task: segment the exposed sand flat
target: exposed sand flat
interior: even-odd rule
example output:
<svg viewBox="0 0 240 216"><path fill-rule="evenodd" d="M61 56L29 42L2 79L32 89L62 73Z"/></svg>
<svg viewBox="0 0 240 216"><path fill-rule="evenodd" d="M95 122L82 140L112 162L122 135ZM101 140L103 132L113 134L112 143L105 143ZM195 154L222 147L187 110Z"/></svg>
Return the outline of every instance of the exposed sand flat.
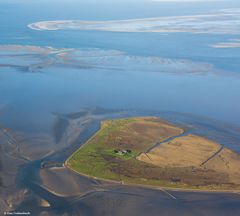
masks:
<svg viewBox="0 0 240 216"><path fill-rule="evenodd" d="M58 30L62 29L67 30L93 30L102 31L125 32L166 32L170 33L175 32L203 33L224 34L240 34L240 9L229 9L227 10L221 10L213 12L207 14L187 16L176 16L164 17L150 18L136 19L122 20L100 21L67 20L45 21L33 23L28 25L29 28L36 30Z"/></svg>
<svg viewBox="0 0 240 216"><path fill-rule="evenodd" d="M223 42L211 45L211 47L216 48L240 48L240 40L239 42L235 41L237 42Z"/></svg>
<svg viewBox="0 0 240 216"><path fill-rule="evenodd" d="M217 173L222 173L227 175L229 179L229 182L239 184L240 182L240 155L236 153L229 149L225 148L217 143L209 140L205 138L194 135L189 135L174 139L171 141L163 143L150 151L147 155L144 153L137 157L138 160L143 161L147 163L153 164L159 167L172 168L187 168L191 167L196 169L211 170Z"/></svg>
<svg viewBox="0 0 240 216"><path fill-rule="evenodd" d="M59 49L51 47L47 46L49 47L32 46L28 45L0 45L0 52L27 52L34 53L45 54L56 53L68 50L70 49Z"/></svg>
<svg viewBox="0 0 240 216"><path fill-rule="evenodd" d="M220 74L221 71L215 68L212 64L205 62L198 62L185 59L178 59L164 58L153 56L135 56L116 50L92 49L57 49L50 47L27 46L15 45L2 45L0 48L0 67L7 67L14 68L21 71L28 72L34 72L43 70L45 68L62 66L66 67L86 70L86 69L109 70L118 72L122 71L151 72L155 72L177 74L196 74L215 73Z"/></svg>
<svg viewBox="0 0 240 216"><path fill-rule="evenodd" d="M64 196L70 196L77 195L83 193L85 193L93 189L94 181L93 182L93 186L90 181L86 180L88 179L80 176L70 170L63 167L64 168L53 169L55 168L47 169L41 169L40 174L41 179L43 186L47 188L50 191L58 194ZM64 187L60 186L64 185Z"/></svg>
<svg viewBox="0 0 240 216"><path fill-rule="evenodd" d="M46 200L42 199L40 202L40 205L43 207L49 207L50 205Z"/></svg>

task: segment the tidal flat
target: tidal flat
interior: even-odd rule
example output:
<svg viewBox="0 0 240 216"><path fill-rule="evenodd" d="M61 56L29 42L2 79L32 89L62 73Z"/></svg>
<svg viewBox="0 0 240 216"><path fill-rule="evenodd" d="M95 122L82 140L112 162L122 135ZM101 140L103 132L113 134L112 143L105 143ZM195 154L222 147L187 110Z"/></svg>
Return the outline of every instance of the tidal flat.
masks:
<svg viewBox="0 0 240 216"><path fill-rule="evenodd" d="M167 33L186 32L198 34L204 33L211 34L240 34L239 29L240 25L239 21L240 11L238 8L231 8L233 9L219 10L204 14L200 14L188 16L173 16L157 17L141 19L112 20L100 21L65 20L43 21L29 24L28 27L34 30L44 31L49 30L47 31L66 30L88 30L120 32L154 32Z"/></svg>
<svg viewBox="0 0 240 216"><path fill-rule="evenodd" d="M193 81L200 81L204 86L209 80L209 76L220 81L228 79L233 80L232 87L238 82L234 74L229 76L226 71L219 69L208 63L193 63L186 60L172 60L152 57L130 56L120 51L93 49L71 49L30 46L11 46L1 46L2 57L1 62L1 91L5 93L0 95L2 103L1 108L1 139L2 153L1 172L2 192L1 209L22 211L29 210L36 215L46 211L50 215L56 215L65 213L78 215L79 213L88 215L95 211L102 211L107 214L111 214L113 208L105 209L97 205L95 200L102 196L103 206L110 202L105 197L113 196L117 203L121 193L122 199L127 200L132 197L145 197L145 193L156 193L150 188L142 188L140 193L129 194L126 190L135 190L135 186L123 188L120 183L111 183L82 176L77 174L65 167L49 167L43 168L41 164L64 164L68 157L93 135L100 127L100 121L115 118L133 116L159 115L170 122L176 123L193 130L198 127L197 134L207 136L221 143L225 143L232 149L239 151L239 129L234 123L228 124L202 117L193 116L175 112L160 112L155 108L159 101L159 108L176 93L185 103L178 103L178 108L187 106L186 97L194 99L198 89L192 87L194 94L186 93L185 89L180 83L188 77L189 85ZM142 203L139 199L133 206L129 206L129 210L138 213ZM96 98L101 106L112 108L91 107L92 103ZM112 99L117 96L121 105L118 109ZM207 94L207 99L216 101L216 95ZM137 109L130 106L134 102L142 109ZM175 200L171 195L163 195L163 199L168 198ZM158 190L157 195L161 197L165 192ZM225 109L220 108L217 113L218 117ZM175 85L172 94L169 82ZM89 105L88 109L80 108L82 104ZM150 88L142 89L142 86L148 86L151 82ZM153 95L152 99L144 96L149 94ZM89 203L93 202L88 209L85 202ZM204 114L204 107L202 107L199 112ZM216 89L222 91L222 84ZM125 102L126 109L120 108ZM160 211L155 205L155 212ZM182 193L181 200L186 196ZM164 186L170 186L165 181ZM201 100L197 106L201 107ZM153 200L150 194L148 199ZM88 202L90 196L93 200ZM228 92L224 91L227 98ZM219 197L217 192L215 199ZM67 89L62 87L68 85ZM128 85L123 85L124 81ZM114 205L114 209L118 208Z"/></svg>
<svg viewBox="0 0 240 216"><path fill-rule="evenodd" d="M146 188L138 186L131 186L123 185L118 182L111 182L80 175L65 167L42 167L43 162L52 162L62 164L84 143L99 130L101 121L111 119L115 119L138 116L146 116L147 112L142 112L122 110L110 110L99 108L94 108L72 113L55 116L53 136L58 144L54 145L48 145L54 140L50 140L44 145L40 138L27 137L21 138L20 134L15 134L11 131L3 128L2 134L9 140L5 144L4 150L0 156L4 159L2 165L2 179L5 187L10 188L4 191L2 198L3 202L2 208L9 209L13 208L19 211L30 211L34 214L39 214L44 211L51 215L67 214L72 215L76 215L80 214L87 215L102 213L107 215L116 214L122 215L121 207L117 203L121 202L129 204L127 210L139 215L142 210L144 215L147 212L140 207L145 203L150 202L154 196L157 202L152 203L154 210L151 208L154 214L168 204L175 203L174 206L182 205L182 200L185 200L186 206L181 210L182 214L190 207L196 210L199 208L190 203L200 200L204 206L211 198L220 205L222 205L220 197L224 197L224 200L237 206L238 203L237 194L233 193L219 192L215 193L186 191L183 193L178 191L160 188L156 189ZM162 118L180 126L192 133L204 134L209 138L223 141L222 136L224 135L225 139L224 143L232 147L237 147L240 138L236 136L237 132L237 128L233 128L226 130L225 125L187 116L170 113L159 113L158 115ZM11 151L12 139L16 140L14 144L19 146L19 151ZM24 147L33 142L40 148L30 148L27 152ZM205 212L212 212L217 215L214 205ZM26 158L30 149L34 151L30 160ZM183 130L173 127L174 133L181 134ZM238 208L230 210L234 213L238 213ZM13 168L10 174L9 162ZM14 190L15 178L17 181L17 186ZM220 215L229 210L227 207ZM106 208L110 202L112 208ZM167 207L165 211L171 211ZM48 150L43 150L48 146ZM18 164L19 159L22 164ZM176 212L172 211L173 216Z"/></svg>
<svg viewBox="0 0 240 216"><path fill-rule="evenodd" d="M116 181L108 181L85 176L75 172L64 165L68 158L90 139L101 128L101 122L127 118L146 117L159 118L164 122L184 130L183 137L173 137L159 145L152 146L147 152L152 158L151 162L142 155L129 152L124 156L126 160L135 158L148 166L157 166L159 161L155 153L166 149L169 154L173 154L171 146L176 146L178 151L185 151L185 145L193 134L197 140L204 141L200 137L210 141L211 150L200 144L201 150L220 151L216 158L205 163L207 169L216 168L215 163L221 163L219 169L225 173L221 175L223 183L227 181L225 166L220 159L224 159L233 152L240 153L240 105L239 100L240 96L239 61L240 51L238 46L239 30L239 1L233 0L217 2L196 2L179 4L140 0L136 2L125 1L114 4L100 1L51 1L1 0L0 5L0 176L0 214L7 212L23 212L38 216L58 216L141 215L185 216L206 215L215 216L240 215L240 200L238 191L193 191L143 185L129 185ZM39 31L28 27L32 22L37 28L44 24L46 29ZM166 165L173 162L159 155ZM184 164L181 157L176 157L179 163ZM130 149L114 149L120 154L119 150L132 150ZM201 162L205 157L198 157ZM56 28L52 32L47 29ZM61 19L66 22L58 23ZM180 179L172 178L176 182ZM213 175L214 179L220 176ZM189 148L195 153L194 148Z"/></svg>

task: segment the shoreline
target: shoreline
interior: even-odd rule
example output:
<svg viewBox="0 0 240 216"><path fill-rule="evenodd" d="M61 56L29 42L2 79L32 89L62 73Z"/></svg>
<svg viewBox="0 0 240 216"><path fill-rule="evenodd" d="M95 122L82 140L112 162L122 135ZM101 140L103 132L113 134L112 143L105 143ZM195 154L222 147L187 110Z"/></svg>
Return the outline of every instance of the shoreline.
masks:
<svg viewBox="0 0 240 216"><path fill-rule="evenodd" d="M128 183L126 183L122 181L107 179L94 176L88 175L84 173L77 171L70 167L68 163L74 154L90 142L95 137L101 132L102 125L104 121L102 121L100 125L100 126L99 130L95 133L84 143L74 152L67 158L63 164L63 168L64 167L70 170L78 175L86 177L91 179L98 180L110 183L112 183L125 186L134 186L151 189L158 190L168 190L172 191L189 192L200 192L219 193L240 193L240 188L236 190L226 189L213 189L193 188L189 187L189 188L178 187L174 187L160 186L148 184ZM179 135L181 136L186 133L185 129L182 129L183 131L184 132ZM158 145L160 144L159 142Z"/></svg>
<svg viewBox="0 0 240 216"><path fill-rule="evenodd" d="M157 186L144 184L130 183L123 183L119 181L115 180L101 178L92 176L82 173L79 172L71 168L67 163L67 161L66 160L63 167L68 169L78 175L89 178L94 180L98 180L103 181L107 183L112 183L125 186L135 186L147 189L162 190L166 190L180 192L189 192L208 193L227 193L236 194L240 193L240 189L236 190L231 190L225 189L219 190L221 189L211 189L213 190L207 189L203 189L199 188L199 189L190 188L172 187Z"/></svg>
<svg viewBox="0 0 240 216"><path fill-rule="evenodd" d="M235 20L240 17L240 11L226 11L216 10L206 13L202 13L194 15L157 16L153 17L131 18L125 19L95 20L76 20L72 19L66 20L48 20L35 22L28 25L29 28L36 30L63 30L98 31L118 32L135 33L180 33L203 34L239 34L239 30L235 27L240 25L240 23ZM235 17L231 16L234 12ZM227 30L224 26L228 25ZM221 21L221 24L219 25L218 21ZM216 22L212 22L211 19L215 21Z"/></svg>

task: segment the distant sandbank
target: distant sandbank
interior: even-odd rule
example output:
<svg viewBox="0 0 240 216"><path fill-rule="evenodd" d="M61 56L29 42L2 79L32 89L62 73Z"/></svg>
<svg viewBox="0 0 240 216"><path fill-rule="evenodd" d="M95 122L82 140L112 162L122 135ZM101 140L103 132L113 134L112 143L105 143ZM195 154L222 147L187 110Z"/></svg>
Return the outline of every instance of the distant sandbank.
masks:
<svg viewBox="0 0 240 216"><path fill-rule="evenodd" d="M176 16L162 17L150 18L134 19L120 20L98 21L70 20L62 20L44 21L32 23L27 26L30 28L36 30L85 30L121 32L152 32L173 33L182 32L200 34L240 34L240 9L232 9L220 10L206 14L183 16Z"/></svg>

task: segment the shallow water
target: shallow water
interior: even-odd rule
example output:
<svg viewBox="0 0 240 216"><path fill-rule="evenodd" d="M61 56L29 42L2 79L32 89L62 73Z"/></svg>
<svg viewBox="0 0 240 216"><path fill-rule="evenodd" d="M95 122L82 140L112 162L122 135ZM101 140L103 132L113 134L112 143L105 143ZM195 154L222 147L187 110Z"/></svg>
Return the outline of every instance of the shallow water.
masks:
<svg viewBox="0 0 240 216"><path fill-rule="evenodd" d="M16 178L16 182L11 182L2 194L7 197L21 189L27 189L27 195L20 196L19 200L26 200L18 207L18 211L30 209L33 216L45 211L52 215L67 214L100 215L117 215L117 210L119 215L147 215L155 215L160 211L165 215L175 215L180 212L182 216L191 209L190 215L197 213L204 215L240 215L239 195L235 194L206 194L174 192L178 200L172 200L165 192L117 185L106 186L103 182L94 181L71 173L74 179L71 183L78 186L76 197L63 197L53 194L47 189L41 187L40 166L42 161L62 162L98 129L100 119L145 115L156 115L186 128L190 132L206 136L240 152L240 48L218 49L210 46L219 43L239 39L240 35L195 34L185 33L139 33L88 31L35 31L27 27L29 23L46 20L71 19L94 20L108 20L202 14L220 9L240 7L239 1L200 3L195 5L183 4L174 7L172 4L163 4L144 1L129 3L117 3L117 6L106 2L100 4L93 1L86 3L82 1L63 1L55 8L56 1L29 2L22 0L0 2L0 131L1 157L11 162L12 169L18 171L10 174L7 171L8 164L3 163L0 178L5 183ZM68 56L60 57L46 49L40 50L35 46L50 46L57 49L70 48L75 50ZM18 49L26 49L26 45L32 45L36 51L3 50L3 45L23 45ZM85 193L81 189L85 184L89 191L103 189L108 192L98 192L81 197ZM16 139L15 145L20 147L20 152L14 152L8 144L9 139ZM43 197L53 205L49 208L40 207L39 197ZM96 56L81 57L80 53L90 50L90 55L96 55L95 47L99 51ZM124 52L123 56L112 58L112 53ZM126 202L130 203L126 212L122 209ZM61 179L64 183L66 176L62 175ZM64 187L60 180L59 188Z"/></svg>

